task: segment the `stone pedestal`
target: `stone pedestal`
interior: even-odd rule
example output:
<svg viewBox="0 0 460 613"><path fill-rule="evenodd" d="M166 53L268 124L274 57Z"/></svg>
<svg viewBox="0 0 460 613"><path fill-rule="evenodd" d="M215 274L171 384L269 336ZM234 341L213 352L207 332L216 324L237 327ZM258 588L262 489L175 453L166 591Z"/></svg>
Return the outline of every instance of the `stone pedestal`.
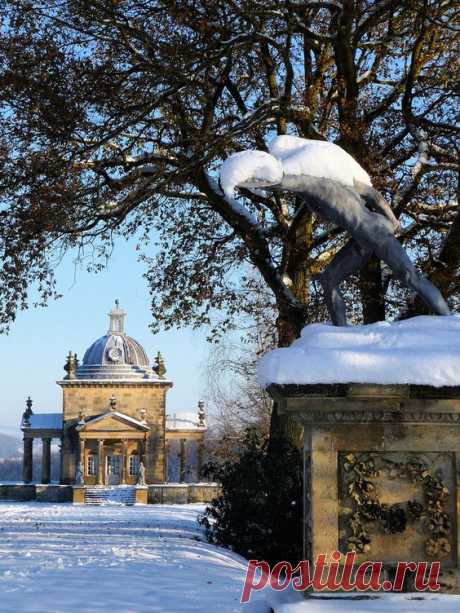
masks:
<svg viewBox="0 0 460 613"><path fill-rule="evenodd" d="M85 502L85 487L83 486L73 486L73 504L84 504Z"/></svg>
<svg viewBox="0 0 460 613"><path fill-rule="evenodd" d="M329 554L336 549L344 554L352 550L357 551L357 562L371 560L383 562L390 571L400 561L441 561L442 583L444 590L460 592L459 568L460 544L458 533L460 522L460 387L438 388L423 386L346 384L342 385L273 385L268 389L277 403L280 414L292 414L304 424L304 558L314 560L318 554Z"/></svg>
<svg viewBox="0 0 460 613"><path fill-rule="evenodd" d="M138 505L144 505L148 504L148 487L146 486L136 486L135 489L135 504Z"/></svg>

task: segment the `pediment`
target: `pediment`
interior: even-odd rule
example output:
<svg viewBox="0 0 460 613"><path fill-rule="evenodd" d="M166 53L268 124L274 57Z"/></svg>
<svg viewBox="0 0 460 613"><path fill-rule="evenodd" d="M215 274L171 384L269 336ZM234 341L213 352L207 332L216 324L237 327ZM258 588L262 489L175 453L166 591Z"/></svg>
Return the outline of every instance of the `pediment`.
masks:
<svg viewBox="0 0 460 613"><path fill-rule="evenodd" d="M96 417L87 419L84 424L77 425L77 430L86 432L103 431L110 431L114 432L119 431L124 431L143 432L151 430L147 425L131 417L118 412L111 411Z"/></svg>

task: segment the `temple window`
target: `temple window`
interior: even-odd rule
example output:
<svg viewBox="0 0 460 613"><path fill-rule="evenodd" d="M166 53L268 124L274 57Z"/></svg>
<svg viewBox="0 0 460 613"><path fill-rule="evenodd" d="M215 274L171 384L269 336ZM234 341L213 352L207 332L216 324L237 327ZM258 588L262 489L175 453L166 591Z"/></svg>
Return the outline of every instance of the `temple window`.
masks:
<svg viewBox="0 0 460 613"><path fill-rule="evenodd" d="M87 459L87 475L90 476L95 476L96 474L96 459L93 455L89 455Z"/></svg>
<svg viewBox="0 0 460 613"><path fill-rule="evenodd" d="M139 456L134 454L129 456L129 476L137 476L139 471Z"/></svg>

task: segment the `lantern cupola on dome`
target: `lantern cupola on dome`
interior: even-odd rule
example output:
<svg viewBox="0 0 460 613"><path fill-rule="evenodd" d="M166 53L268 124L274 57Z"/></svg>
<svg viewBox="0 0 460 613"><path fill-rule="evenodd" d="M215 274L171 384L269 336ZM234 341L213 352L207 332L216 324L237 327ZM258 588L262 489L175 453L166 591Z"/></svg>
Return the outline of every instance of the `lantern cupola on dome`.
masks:
<svg viewBox="0 0 460 613"><path fill-rule="evenodd" d="M76 369L75 378L82 380L137 380L141 379L154 380L163 379L149 364L149 359L142 345L125 333L125 323L126 313L120 306L117 299L114 309L109 312L109 329L107 334L96 340L85 352L82 364Z"/></svg>

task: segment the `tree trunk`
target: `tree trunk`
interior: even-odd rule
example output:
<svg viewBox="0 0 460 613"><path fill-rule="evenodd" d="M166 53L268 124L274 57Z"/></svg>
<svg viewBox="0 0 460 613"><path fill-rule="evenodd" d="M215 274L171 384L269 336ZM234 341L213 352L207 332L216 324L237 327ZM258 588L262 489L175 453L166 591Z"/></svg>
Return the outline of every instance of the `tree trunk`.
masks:
<svg viewBox="0 0 460 613"><path fill-rule="evenodd" d="M291 289L297 298L304 304L308 304L309 298L309 281L311 274L309 267L309 257L313 233L313 215L306 209L301 221L297 226L295 232L294 244L289 256L286 268L286 272L292 283ZM301 446L302 440L303 428L299 422L290 416L279 415L277 405L274 401L270 426L270 440L281 437L288 440L296 446ZM299 319L298 312L292 313L280 307L277 321L278 347L289 347L293 341L299 337L303 327L307 322ZM303 206L300 201L297 206Z"/></svg>
<svg viewBox="0 0 460 613"><path fill-rule="evenodd" d="M364 324L368 324L385 320L385 300L383 288L380 261L377 257L372 256L361 271L359 278L359 284L362 304Z"/></svg>

